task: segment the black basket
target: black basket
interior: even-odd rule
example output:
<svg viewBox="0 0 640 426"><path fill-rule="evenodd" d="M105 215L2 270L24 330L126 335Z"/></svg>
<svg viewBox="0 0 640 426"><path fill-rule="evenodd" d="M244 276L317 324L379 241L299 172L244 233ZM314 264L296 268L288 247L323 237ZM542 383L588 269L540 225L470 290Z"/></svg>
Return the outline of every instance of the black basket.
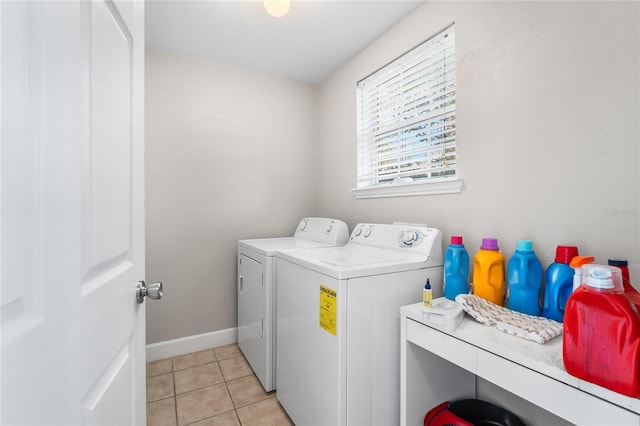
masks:
<svg viewBox="0 0 640 426"><path fill-rule="evenodd" d="M457 426L455 425L466 426L470 425L477 426L524 426L524 424L519 418L509 411L503 408L482 400L474 399L467 399L456 401L443 403L434 408L427 413L424 420L424 426Z"/></svg>

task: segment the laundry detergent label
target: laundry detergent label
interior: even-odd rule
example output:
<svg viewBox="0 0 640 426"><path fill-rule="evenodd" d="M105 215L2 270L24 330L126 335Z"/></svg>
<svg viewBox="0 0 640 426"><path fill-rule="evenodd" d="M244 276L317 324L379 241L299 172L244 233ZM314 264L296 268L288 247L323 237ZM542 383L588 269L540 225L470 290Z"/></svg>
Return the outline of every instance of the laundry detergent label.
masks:
<svg viewBox="0 0 640 426"><path fill-rule="evenodd" d="M333 335L337 335L337 292L329 287L321 286L320 291L319 321L321 327Z"/></svg>

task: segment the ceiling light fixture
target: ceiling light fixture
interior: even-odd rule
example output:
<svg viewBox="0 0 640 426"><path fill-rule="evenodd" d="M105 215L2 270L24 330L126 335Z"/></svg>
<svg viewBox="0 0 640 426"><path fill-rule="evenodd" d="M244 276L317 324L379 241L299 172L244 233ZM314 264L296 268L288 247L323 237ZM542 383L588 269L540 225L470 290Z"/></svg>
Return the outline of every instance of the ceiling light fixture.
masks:
<svg viewBox="0 0 640 426"><path fill-rule="evenodd" d="M268 13L274 17L281 17L287 14L290 8L291 4L291 0L263 0L264 7Z"/></svg>

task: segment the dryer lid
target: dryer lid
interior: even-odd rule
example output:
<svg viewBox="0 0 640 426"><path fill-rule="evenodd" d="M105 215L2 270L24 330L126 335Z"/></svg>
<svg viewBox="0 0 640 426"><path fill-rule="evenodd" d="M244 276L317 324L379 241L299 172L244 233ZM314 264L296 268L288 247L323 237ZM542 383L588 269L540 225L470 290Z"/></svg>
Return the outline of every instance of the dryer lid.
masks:
<svg viewBox="0 0 640 426"><path fill-rule="evenodd" d="M307 249L323 247L329 246L326 244L310 240L306 240L293 237L285 237L281 238L268 238L260 239L238 240L239 251L248 250L254 251L266 257L276 256L278 252L282 250L301 249Z"/></svg>

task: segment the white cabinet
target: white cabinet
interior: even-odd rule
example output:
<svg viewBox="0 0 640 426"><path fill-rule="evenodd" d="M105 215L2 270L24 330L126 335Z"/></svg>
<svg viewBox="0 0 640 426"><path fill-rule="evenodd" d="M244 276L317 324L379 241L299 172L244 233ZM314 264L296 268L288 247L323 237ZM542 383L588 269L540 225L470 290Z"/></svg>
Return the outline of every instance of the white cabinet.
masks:
<svg viewBox="0 0 640 426"><path fill-rule="evenodd" d="M481 378L496 385L510 393L526 400L552 414L575 424L594 425L640 425L640 400L625 396L569 375L563 368L561 336L542 345L502 333L493 328L482 325L466 317L457 329L449 332L423 322L421 303L401 307L401 425L421 425L425 414L431 408L445 401L477 397L476 378ZM536 424L535 419L521 419L527 423Z"/></svg>

